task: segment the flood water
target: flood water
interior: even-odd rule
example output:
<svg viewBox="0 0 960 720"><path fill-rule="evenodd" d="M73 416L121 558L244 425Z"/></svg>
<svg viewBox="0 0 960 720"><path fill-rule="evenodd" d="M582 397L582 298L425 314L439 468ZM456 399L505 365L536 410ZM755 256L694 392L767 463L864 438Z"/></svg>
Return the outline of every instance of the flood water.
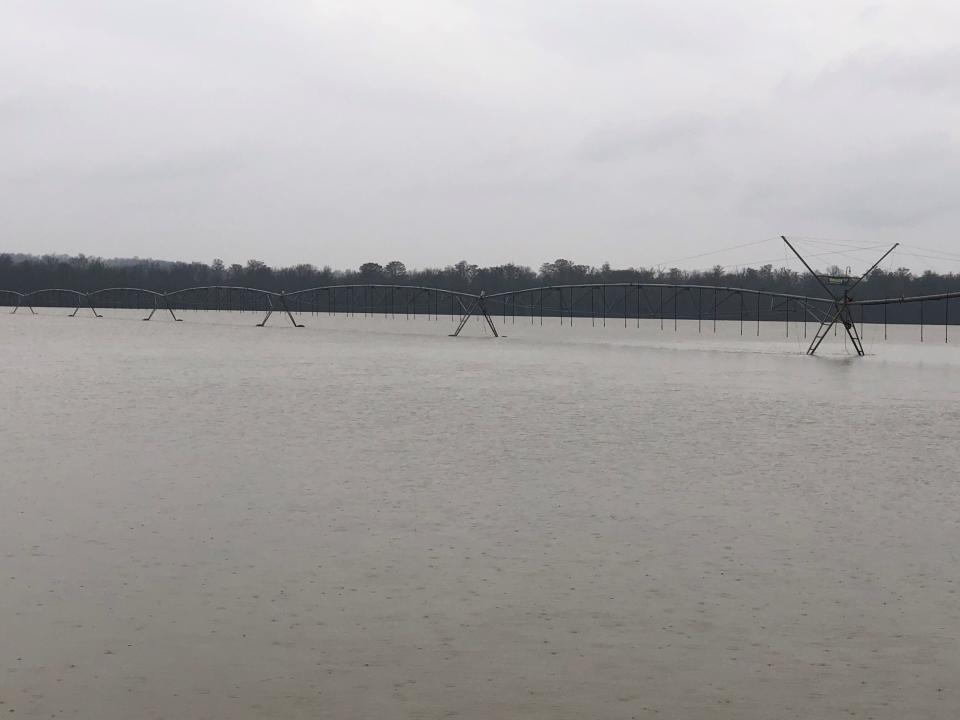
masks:
<svg viewBox="0 0 960 720"><path fill-rule="evenodd" d="M588 320L500 323L508 338L494 341L471 321L465 338L450 339L451 321L305 316L299 331L277 315L261 330L251 314L186 312L182 323L114 309L102 319L47 309L0 317L0 713L22 718L172 719L333 718L737 718L956 718L960 713L960 333L946 345L942 329L889 328L866 327L867 358L850 358L841 337L829 337L819 358L805 357L802 325L746 326L689 322L600 327Z"/></svg>

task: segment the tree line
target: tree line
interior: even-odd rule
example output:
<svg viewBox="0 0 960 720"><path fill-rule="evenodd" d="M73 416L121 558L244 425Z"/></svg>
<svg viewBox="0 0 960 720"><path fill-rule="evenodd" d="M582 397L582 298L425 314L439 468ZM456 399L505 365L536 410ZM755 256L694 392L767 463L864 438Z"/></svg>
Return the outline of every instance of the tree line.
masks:
<svg viewBox="0 0 960 720"><path fill-rule="evenodd" d="M440 268L408 269L402 261L394 260L385 263L367 262L356 269L342 270L305 264L274 268L256 259L229 265L217 258L210 263L161 261L141 259L105 259L94 256L35 255L0 254L0 290L28 291L56 286L85 292L108 287L134 287L167 292L195 286L218 285L244 286L274 291L291 291L336 284L407 284L476 293L507 292L542 285L609 283L655 283L716 285L822 297L824 291L808 273L768 264L758 268L740 268L732 271L719 265L705 270L660 269L637 267L614 269L607 263L597 267L560 259L542 264L538 269L510 263L491 266L480 266L463 261ZM960 274L926 271L916 274L906 267L891 270L875 269L858 289L857 298L896 297L939 293L960 290ZM840 268L827 268L828 274L840 274Z"/></svg>

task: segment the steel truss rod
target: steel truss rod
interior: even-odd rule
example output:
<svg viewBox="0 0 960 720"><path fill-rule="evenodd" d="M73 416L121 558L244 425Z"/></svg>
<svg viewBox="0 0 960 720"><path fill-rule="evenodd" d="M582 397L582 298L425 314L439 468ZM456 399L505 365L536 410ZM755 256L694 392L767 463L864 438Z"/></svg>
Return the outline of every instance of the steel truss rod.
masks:
<svg viewBox="0 0 960 720"><path fill-rule="evenodd" d="M774 301L771 305L771 311L778 310L785 308L785 312L789 314L790 303L793 303L805 311L804 318L805 321L807 313L820 323L828 316L825 314L818 314L817 310L808 304L801 300L784 299L782 302L778 303Z"/></svg>
<svg viewBox="0 0 960 720"><path fill-rule="evenodd" d="M645 285L639 285L638 289L642 295L643 299L646 304L650 314L651 319L657 315L657 311L652 302L647 294L647 289ZM639 314L639 301L638 303L638 316Z"/></svg>
<svg viewBox="0 0 960 720"><path fill-rule="evenodd" d="M942 300L947 300L956 298L960 298L960 291L953 291L942 293L918 296L909 296L905 297L876 299L868 300L860 300L852 301L850 305L858 305L862 306L877 305L900 304L918 302Z"/></svg>
<svg viewBox="0 0 960 720"><path fill-rule="evenodd" d="M55 299L59 300L66 296L74 297L76 306L73 312L68 317L74 317L83 305L83 301L85 297L84 293L75 290L62 288L46 288L21 294L21 300L30 303L31 307L35 304L32 299L38 296L52 295ZM65 302L56 302L50 307L63 307L67 305Z"/></svg>
<svg viewBox="0 0 960 720"><path fill-rule="evenodd" d="M838 334L838 324L842 324L858 354L863 354L862 333L866 305L883 305L883 320L886 331L888 304L918 303L922 314L921 325L927 324L926 301L944 302L944 337L948 340L951 315L950 301L960 297L960 291L925 295L857 300L849 292L860 285L897 246L893 246L861 276L842 280L846 285L842 293L823 276L817 275L786 237L784 241L825 292L823 297L723 286L655 282L589 283L538 286L488 294L481 294L415 285L366 284L362 283L323 286L285 293L239 286L205 286L162 292L141 288L109 288L87 292L61 288L47 288L25 293L0 289L0 294L15 297L11 314L25 306L36 316L36 303L72 308L71 318L86 306L96 317L101 317L98 307L143 307L150 310L144 321L152 320L158 310L169 312L173 321L183 321L175 312L187 307L259 312L262 297L265 313L258 327L265 326L274 313L285 313L293 326L300 327L293 312L321 312L323 291L327 293L327 312L336 312L339 300L348 314L355 314L357 301L363 301L365 316L381 309L370 301L382 302L384 316L396 315L397 310L416 317L424 295L428 319L432 293L434 318L438 318L441 294L451 297L451 321L457 325L453 336L459 336L471 317L481 316L495 337L501 336L489 311L495 308L515 323L517 313L529 312L532 325L539 313L541 325L545 316L556 315L561 323L585 315L588 308L593 321L616 317L621 302L625 325L635 308L638 327L642 318L659 319L662 330L666 320L672 313L676 329L679 319L697 318L699 328L712 308L715 331L723 309L735 294L739 299L733 318L739 317L742 332L750 311L746 296L752 293L756 298L756 319L758 335L761 327L761 297L771 297L771 309L785 308L789 332L792 308L801 310L806 338L808 317L819 323L807 351L813 355L831 330ZM859 329L852 306L861 305ZM681 314L681 293L689 293ZM152 309L143 294L154 296ZM552 306L551 292L558 298L558 306ZM355 297L357 290L363 290L364 298ZM400 305L398 309L396 291L400 291ZM460 305L460 318L456 317L456 305ZM659 298L650 296L650 291L658 292ZM502 308L490 303L503 302Z"/></svg>
<svg viewBox="0 0 960 720"><path fill-rule="evenodd" d="M599 288L603 287L664 289L676 291L689 291L702 289L711 291L715 290L719 292L727 291L732 293L743 292L769 297L788 298L832 305L832 299L763 290L757 290L728 286L718 286L694 284L663 283L649 282L631 282L629 283L586 283L562 285L552 285L531 287L518 292L557 291L578 289L587 291L591 288ZM513 293L513 291L491 293L485 297L489 300L493 300ZM578 300L587 296L585 292Z"/></svg>

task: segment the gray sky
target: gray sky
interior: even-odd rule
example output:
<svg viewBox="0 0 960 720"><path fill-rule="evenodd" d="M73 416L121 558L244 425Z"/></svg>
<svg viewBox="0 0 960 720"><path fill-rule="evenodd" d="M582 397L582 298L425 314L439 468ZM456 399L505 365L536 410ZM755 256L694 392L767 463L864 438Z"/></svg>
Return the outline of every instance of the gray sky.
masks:
<svg viewBox="0 0 960 720"><path fill-rule="evenodd" d="M441 265L465 258L482 265L511 261L532 265L561 256L588 264L653 265L786 233L871 244L894 241L960 256L960 4L951 0L882 2L744 0L738 2L611 0L316 0L3 0L0 11L0 250L237 261L255 257L277 265L301 261L343 267L397 258L412 266ZM767 243L677 263L688 267L782 259L782 247ZM897 264L960 270L960 261L901 256Z"/></svg>

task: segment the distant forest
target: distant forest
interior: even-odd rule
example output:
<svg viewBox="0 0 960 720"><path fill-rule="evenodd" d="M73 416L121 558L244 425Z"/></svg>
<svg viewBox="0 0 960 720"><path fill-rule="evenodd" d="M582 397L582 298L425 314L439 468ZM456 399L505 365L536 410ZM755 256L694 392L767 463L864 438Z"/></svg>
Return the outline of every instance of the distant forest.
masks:
<svg viewBox="0 0 960 720"><path fill-rule="evenodd" d="M218 258L209 264L198 262L175 262L138 259L103 259L98 257L49 255L40 256L0 253L0 290L26 291L54 287L87 291L110 287L136 287L167 292L184 288L208 285L237 285L275 291L290 291L326 285L359 283L408 284L462 291L495 293L545 285L615 282L721 285L822 297L823 291L809 274L767 264L759 268L745 268L732 272L720 266L698 271L671 269L596 267L561 259L543 263L538 269L512 264L483 267L463 261L440 268L409 269L398 259L384 264L369 262L354 270L338 270L306 264L275 268L253 258L244 264L226 264ZM857 290L858 299L932 294L960 290L960 274L914 273L904 267L891 271L876 268ZM840 274L840 268L826 268L829 274Z"/></svg>
<svg viewBox="0 0 960 720"><path fill-rule="evenodd" d="M402 261L365 263L355 270L338 270L306 264L274 268L258 260L229 265L216 258L211 264L132 259L0 254L0 290L29 291L55 287L86 292L108 288L138 288L168 293L182 289L207 286L236 286L279 292L339 285L410 285L473 293L508 293L534 287L610 283L722 286L824 298L824 291L809 273L771 265L730 271L721 266L700 270L594 267L560 259L542 264L538 270L514 264L483 267L463 261L441 268L407 269ZM564 316L661 317L784 321L811 319L797 301L784 302L769 298L744 303L743 298L730 302L730 293L722 291L656 293L652 299L644 293L615 288L596 297L590 289L581 292L539 293L537 297L508 295L491 302L490 310L505 317L521 315ZM439 304L438 296L409 291L367 292L360 295L342 290L303 297L295 305L296 311L321 312L354 312L460 313L452 297ZM960 275L925 272L918 275L903 267L892 271L876 268L855 291L856 299L895 298L960 291ZM960 300L939 300L871 307L860 306L856 314L860 322L948 324L960 323ZM175 297L174 306L181 309L265 309L265 298L254 293L207 291ZM100 307L150 307L155 301L142 293L127 293L98 297ZM76 296L54 293L32 299L32 304L59 306L76 304ZM0 305L15 305L16 297L0 292ZM827 267L828 275L843 274L839 267Z"/></svg>

